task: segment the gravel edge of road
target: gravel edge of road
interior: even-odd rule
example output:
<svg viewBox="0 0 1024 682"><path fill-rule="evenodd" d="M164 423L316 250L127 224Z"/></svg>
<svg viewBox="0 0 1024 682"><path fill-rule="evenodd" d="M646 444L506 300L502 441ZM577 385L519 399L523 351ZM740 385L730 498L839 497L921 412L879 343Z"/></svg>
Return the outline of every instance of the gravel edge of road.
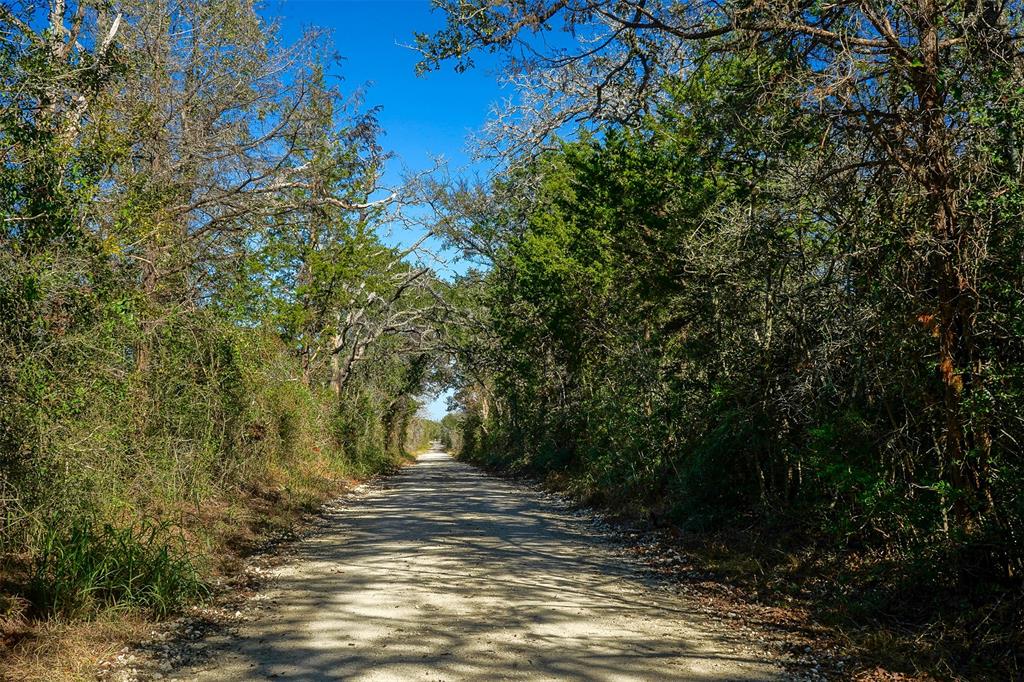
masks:
<svg viewBox="0 0 1024 682"><path fill-rule="evenodd" d="M616 559L625 562L649 588L655 591L667 592L690 601L708 618L731 629L739 628L761 644L760 650L784 668L788 679L798 682L822 682L854 679L852 671L857 668L857 658L841 649L822 628L815 629L804 619L796 617L782 608L758 603L745 594L741 588L708 571L698 569L673 540L668 530L625 520L609 511L583 502L566 493L550 489L541 479L484 468L470 462L464 462L519 489L529 491L593 529L590 539L609 547ZM771 621L760 626L750 625L751 620Z"/></svg>
<svg viewBox="0 0 1024 682"><path fill-rule="evenodd" d="M330 513L386 486L387 481L401 472L403 465L393 471L371 477L323 503L317 510L301 517L291 528L273 534L258 544L253 551L241 559L239 572L213 582L213 595L206 603L195 605L173 618L154 623L147 638L128 644L115 654L100 662L95 679L102 682L144 682L172 677L177 680L190 678L179 676L183 671L207 660L215 651L207 640L214 635L231 635L240 624L258 618L268 606L265 602L265 593L273 584L275 571L297 558L299 546L325 529Z"/></svg>

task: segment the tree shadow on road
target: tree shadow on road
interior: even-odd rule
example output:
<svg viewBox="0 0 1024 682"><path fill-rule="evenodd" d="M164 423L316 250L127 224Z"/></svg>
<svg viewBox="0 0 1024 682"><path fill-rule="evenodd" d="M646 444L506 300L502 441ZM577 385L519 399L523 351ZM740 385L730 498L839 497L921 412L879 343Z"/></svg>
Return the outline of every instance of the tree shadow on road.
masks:
<svg viewBox="0 0 1024 682"><path fill-rule="evenodd" d="M281 576L274 592L274 609L218 644L225 652L201 679L288 679L292 680L371 679L515 680L521 679L625 680L629 679L756 680L775 679L778 671L745 651L741 635L715 626L705 615L670 596L651 591L624 562L609 556L607 547L587 536L585 525L532 492L518 489L444 456L430 455L387 482L386 488L327 515L322 533L302 546L299 560Z"/></svg>

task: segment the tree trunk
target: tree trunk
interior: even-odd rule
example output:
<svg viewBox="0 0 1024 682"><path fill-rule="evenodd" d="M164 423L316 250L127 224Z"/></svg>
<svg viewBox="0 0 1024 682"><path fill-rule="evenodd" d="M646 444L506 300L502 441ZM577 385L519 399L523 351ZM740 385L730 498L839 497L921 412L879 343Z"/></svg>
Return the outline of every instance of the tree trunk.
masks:
<svg viewBox="0 0 1024 682"><path fill-rule="evenodd" d="M988 485L987 462L991 439L985 427L965 413L965 405L971 393L981 390L981 363L977 353L974 329L978 303L973 284L968 277L968 237L965 226L970 222L960 220L957 193L957 180L952 169L949 135L944 116L945 93L942 84L939 42L939 23L941 11L934 0L921 3L920 24L922 63L915 78L921 124L921 150L927 205L931 218L930 271L936 299L934 329L938 342L937 369L942 388L941 404L942 424L939 447L943 480L952 488L954 518L963 530L972 531L978 519L979 500L984 499Z"/></svg>

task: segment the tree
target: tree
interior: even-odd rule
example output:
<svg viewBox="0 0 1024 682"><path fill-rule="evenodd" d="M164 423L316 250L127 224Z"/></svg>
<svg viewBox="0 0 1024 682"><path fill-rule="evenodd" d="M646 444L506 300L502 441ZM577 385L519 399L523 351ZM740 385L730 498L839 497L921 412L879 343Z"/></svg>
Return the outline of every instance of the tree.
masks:
<svg viewBox="0 0 1024 682"><path fill-rule="evenodd" d="M67 557L81 550L107 562L110 536L130 539L122 548L134 558L136 530L183 522L176 511L243 491L300 495L325 491L335 477L377 472L393 466L417 409L416 400L434 380L434 274L417 260L419 245L404 250L387 247L378 233L387 222L399 219L408 191L380 187L384 161L375 110L333 83L326 34L312 29L292 45L283 41L277 26L249 0L64 1L0 5L0 391L0 552L4 575L36 575L31 594L39 611L85 616L104 601L126 599L107 575L86 576L83 584L63 583L52 571L51 550ZM152 535L152 552L182 550L161 531Z"/></svg>
<svg viewBox="0 0 1024 682"><path fill-rule="evenodd" d="M609 122L635 125L643 113L664 100L666 79L685 78L691 65L723 50L740 53L764 46L792 56L802 68L775 80L769 74L758 81L765 92L783 92L797 106L827 122L820 147L824 153L809 181L834 184L874 183L880 195L894 197L903 220L893 234L903 245L904 266L911 274L903 283L905 312L921 320L920 334L933 339L935 445L959 524L970 529L992 505L990 459L993 438L989 418L975 406L990 403L989 370L993 362L977 332L982 276L990 252L985 243L998 227L977 202L985 202L981 179L1019 177L1020 169L1006 162L1017 153L992 152L1000 141L1017 148L1017 87L1020 77L1020 9L1015 3L937 3L929 0L883 3L842 2L810 6L788 3L713 4L662 0L558 0L497 3L440 0L434 4L447 15L447 27L433 35L416 37L424 56L420 70L431 70L450 58L459 70L470 67L475 50L508 52L507 77L520 87L520 101L494 122L495 144L514 156L533 151L566 125ZM543 41L542 33L566 31L568 41Z"/></svg>

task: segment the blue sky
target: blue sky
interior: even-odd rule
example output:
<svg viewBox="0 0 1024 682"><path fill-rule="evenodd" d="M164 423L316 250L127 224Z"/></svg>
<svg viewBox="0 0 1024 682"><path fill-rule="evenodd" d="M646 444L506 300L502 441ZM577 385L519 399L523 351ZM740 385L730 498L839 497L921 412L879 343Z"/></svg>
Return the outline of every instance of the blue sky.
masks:
<svg viewBox="0 0 1024 682"><path fill-rule="evenodd" d="M483 55L477 68L458 75L451 67L418 78L414 71L419 54L404 45L412 44L414 31L430 33L443 26L443 14L432 12L429 0L269 0L264 14L280 18L285 39L295 40L305 27L314 26L330 29L335 48L344 61L331 74L343 77L345 90L366 89L365 106L381 106L379 119L384 131L383 146L397 155L396 161L389 167L386 182L397 183L402 166L415 170L429 167L436 156L444 156L455 170L469 171L470 157L466 137L481 128L487 119L490 106L501 99L503 92L494 75L494 62Z"/></svg>
<svg viewBox="0 0 1024 682"><path fill-rule="evenodd" d="M431 12L430 0L268 0L264 13L280 20L284 38L293 40L300 36L304 28L315 26L331 30L334 47L343 60L331 74L343 77L346 91L365 87L365 106L380 106L379 120L385 133L381 144L396 155L385 176L385 184L397 184L404 168L414 171L429 168L436 156L444 156L453 172L470 174L484 169L471 163L467 137L481 128L487 119L491 106L505 96L494 74L495 63L485 57L478 60L477 68L457 75L451 67L417 78L414 69L419 57L415 51L403 46L413 43L413 32L432 32L443 26L443 15ZM397 227L385 239L394 243L410 243L417 236ZM440 418L447 411L443 394L428 405L427 410L431 417Z"/></svg>

